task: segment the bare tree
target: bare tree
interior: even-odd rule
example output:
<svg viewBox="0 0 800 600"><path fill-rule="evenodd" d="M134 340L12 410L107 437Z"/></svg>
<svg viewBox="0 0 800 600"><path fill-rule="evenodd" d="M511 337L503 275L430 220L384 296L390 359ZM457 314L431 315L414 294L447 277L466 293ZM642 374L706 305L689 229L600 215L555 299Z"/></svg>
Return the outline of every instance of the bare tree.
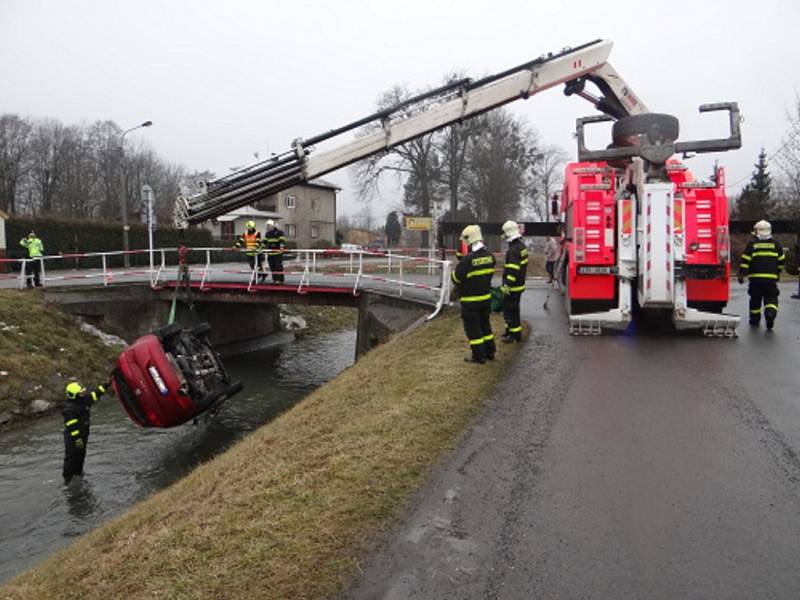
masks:
<svg viewBox="0 0 800 600"><path fill-rule="evenodd" d="M64 139L61 145L61 157L62 172L59 190L54 208L55 212L68 216L82 218L91 218L93 210L93 199L96 194L98 174L91 146L84 129L76 127L69 127L64 130Z"/></svg>
<svg viewBox="0 0 800 600"><path fill-rule="evenodd" d="M529 172L528 184L526 188L526 195L523 203L537 221L550 221L550 202L552 197L559 189L563 180L563 168L569 157L566 151L556 145L544 145L533 155L534 161Z"/></svg>
<svg viewBox="0 0 800 600"><path fill-rule="evenodd" d="M93 202L93 215L108 219L116 219L120 217L122 166L122 151L120 143L120 137L122 130L112 121L97 121L89 129L88 136L96 164L97 174L97 185Z"/></svg>
<svg viewBox="0 0 800 600"><path fill-rule="evenodd" d="M388 173L393 173L399 176L404 183L404 202L407 209L423 216L430 216L439 199L437 188L440 178L440 161L434 139L434 134L428 134L392 148L384 153L373 155L357 163L354 168L355 176L362 198L368 199L373 196L381 175ZM384 110L400 105L411 97L410 91L401 86L396 86L384 94L378 102L378 110ZM365 127L361 134L367 135L378 129L381 125L373 123ZM397 109L397 114L409 117L412 113L410 107L402 107ZM423 233L423 244L427 244L427 232Z"/></svg>
<svg viewBox="0 0 800 600"><path fill-rule="evenodd" d="M797 97L793 111L787 115L787 132L782 146L775 155L775 161L783 173L779 184L782 207L787 214L796 217L800 217L800 97Z"/></svg>
<svg viewBox="0 0 800 600"><path fill-rule="evenodd" d="M59 190L60 180L63 174L64 146L67 134L64 126L56 120L49 119L38 122L34 127L30 143L31 163L29 173L31 195L29 197L31 204L27 207L30 212L47 215L54 212L54 200Z"/></svg>
<svg viewBox="0 0 800 600"><path fill-rule="evenodd" d="M18 211L16 202L18 185L24 177L26 169L26 162L29 156L29 141L32 129L31 123L27 120L12 114L2 114L0 118L0 209L13 215Z"/></svg>
<svg viewBox="0 0 800 600"><path fill-rule="evenodd" d="M512 218L518 218L526 186L526 177L535 161L538 150L536 133L524 122L503 109L498 109L486 115L485 127L480 130L469 148L468 157L469 172L464 185L468 200L478 221L501 221Z"/></svg>

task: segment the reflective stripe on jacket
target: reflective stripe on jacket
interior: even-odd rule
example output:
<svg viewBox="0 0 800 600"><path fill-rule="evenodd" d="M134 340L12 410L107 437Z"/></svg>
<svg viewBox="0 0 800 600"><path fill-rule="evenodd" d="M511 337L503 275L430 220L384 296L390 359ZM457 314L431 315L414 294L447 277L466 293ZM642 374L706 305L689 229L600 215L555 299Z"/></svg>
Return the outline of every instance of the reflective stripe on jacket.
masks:
<svg viewBox="0 0 800 600"><path fill-rule="evenodd" d="M258 253L262 245L261 236L259 232L252 233L252 234L246 232L240 236L236 243L236 248L244 248L247 254L252 256Z"/></svg>
<svg viewBox="0 0 800 600"><path fill-rule="evenodd" d="M461 259L452 275L452 282L460 286L460 301L464 304L479 306L483 304L489 304L491 300L491 282L496 262L494 257L484 246L482 248L469 253Z"/></svg>
<svg viewBox="0 0 800 600"><path fill-rule="evenodd" d="M279 250L282 250L285 246L285 239L283 231L275 227L265 232L265 245L268 250L270 255L280 254Z"/></svg>
<svg viewBox="0 0 800 600"><path fill-rule="evenodd" d="M65 435L70 438L84 437L88 432L91 406L104 394L109 390L102 384L90 392L85 391L80 393L74 398L68 399L62 411L64 418Z"/></svg>
<svg viewBox="0 0 800 600"><path fill-rule="evenodd" d="M521 238L516 238L510 242L505 258L505 264L503 274L503 285L508 286L510 292L521 292L525 290L525 283L528 260L528 250Z"/></svg>
<svg viewBox="0 0 800 600"><path fill-rule="evenodd" d="M777 281L785 262L785 253L780 243L773 239L766 240L750 240L741 256L741 260L739 268L739 273L751 279L768 280Z"/></svg>

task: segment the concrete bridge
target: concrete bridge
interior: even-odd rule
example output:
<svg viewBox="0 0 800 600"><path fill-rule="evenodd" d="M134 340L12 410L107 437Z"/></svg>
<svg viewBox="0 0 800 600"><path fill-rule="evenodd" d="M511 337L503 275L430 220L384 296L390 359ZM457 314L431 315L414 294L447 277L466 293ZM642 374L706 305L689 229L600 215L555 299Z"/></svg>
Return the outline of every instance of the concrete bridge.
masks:
<svg viewBox="0 0 800 600"><path fill-rule="evenodd" d="M58 263L74 256L44 257L38 261L45 299L107 331L130 341L167 323L173 298L178 297L176 321L187 324L207 320L212 326L212 340L225 354L246 351L280 327L280 304L310 304L358 308L357 357L394 334L438 313L449 298L450 263L425 256L360 251L345 253L320 250L296 250L284 264L285 284L259 283L259 273L250 269L246 263L230 262L230 250L214 248L193 249L193 256L202 255L206 261L189 264L189 285L179 285L179 272L174 260L177 249L155 249L148 267L115 268L109 267L121 252L80 255L84 260L91 259L99 264L98 268L78 270L57 269ZM0 279L0 288L23 287L33 261L17 261L18 273L4 273Z"/></svg>

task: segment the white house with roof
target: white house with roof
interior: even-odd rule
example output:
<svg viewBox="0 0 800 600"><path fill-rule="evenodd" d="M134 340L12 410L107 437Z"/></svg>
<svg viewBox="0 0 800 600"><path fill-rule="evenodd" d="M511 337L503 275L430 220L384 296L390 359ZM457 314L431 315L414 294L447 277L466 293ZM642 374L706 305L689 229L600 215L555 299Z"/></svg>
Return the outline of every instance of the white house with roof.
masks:
<svg viewBox="0 0 800 600"><path fill-rule="evenodd" d="M228 241L232 243L237 237L245 232L246 228L246 223L251 220L255 221L257 230L263 234L266 229L266 221L271 218L277 222L280 217L278 213L270 211L259 210L249 206L244 206L236 209L214 219L210 223L210 227L213 237L222 241Z"/></svg>
<svg viewBox="0 0 800 600"><path fill-rule="evenodd" d="M298 248L311 248L325 241L333 244L335 240L336 206L336 194L341 188L322 179L316 179L312 181L298 185L256 202L254 206L248 206L236 209L213 220L211 225L213 237L226 241L231 241L244 232L247 221L255 219L258 231L264 233L267 219L273 219L284 232L287 242L294 242Z"/></svg>

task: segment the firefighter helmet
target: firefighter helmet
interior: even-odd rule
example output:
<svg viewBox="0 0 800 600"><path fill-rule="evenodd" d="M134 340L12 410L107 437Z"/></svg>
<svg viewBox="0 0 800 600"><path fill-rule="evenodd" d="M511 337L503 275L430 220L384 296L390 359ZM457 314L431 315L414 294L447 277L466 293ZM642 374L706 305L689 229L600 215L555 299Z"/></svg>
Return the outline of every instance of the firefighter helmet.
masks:
<svg viewBox="0 0 800 600"><path fill-rule="evenodd" d="M520 228L518 224L513 220L509 220L504 223L502 227L502 234L503 238L509 241L520 236Z"/></svg>
<svg viewBox="0 0 800 600"><path fill-rule="evenodd" d="M275 220L269 219L266 222L267 229L268 228L273 228L275 224L274 221Z"/></svg>
<svg viewBox="0 0 800 600"><path fill-rule="evenodd" d="M77 382L74 381L67 384L66 389L66 395L68 399L74 399L82 392L84 388Z"/></svg>
<svg viewBox="0 0 800 600"><path fill-rule="evenodd" d="M763 240L767 239L771 237L772 229L771 224L765 220L761 220L755 224L753 232L758 238Z"/></svg>
<svg viewBox="0 0 800 600"><path fill-rule="evenodd" d="M469 225L462 230L461 237L470 247L474 243L482 240L482 235L480 227L477 225Z"/></svg>
<svg viewBox="0 0 800 600"><path fill-rule="evenodd" d="M255 221L251 220L250 220L246 223L246 227L248 230L252 230L256 229L256 225Z"/></svg>

